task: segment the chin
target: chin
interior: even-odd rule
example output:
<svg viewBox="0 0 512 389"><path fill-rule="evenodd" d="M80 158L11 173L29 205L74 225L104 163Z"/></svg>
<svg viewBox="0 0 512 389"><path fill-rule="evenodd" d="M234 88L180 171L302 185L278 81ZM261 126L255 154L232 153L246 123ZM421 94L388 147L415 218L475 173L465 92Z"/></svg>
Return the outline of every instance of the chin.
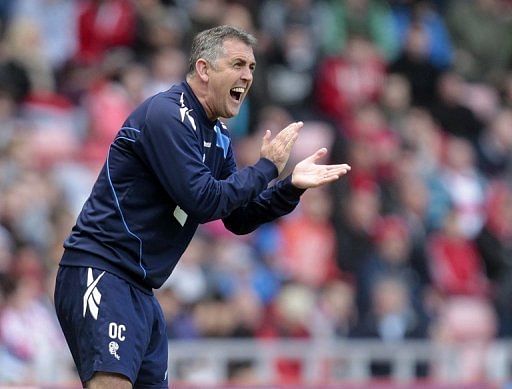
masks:
<svg viewBox="0 0 512 389"><path fill-rule="evenodd" d="M235 109L237 110L232 110L228 112L226 112L226 116L223 117L227 118L231 118L235 116L239 113L239 109Z"/></svg>
<svg viewBox="0 0 512 389"><path fill-rule="evenodd" d="M218 117L218 119L224 122L225 122L230 119L234 117L235 116L237 115L229 114L226 113L225 115L222 115Z"/></svg>

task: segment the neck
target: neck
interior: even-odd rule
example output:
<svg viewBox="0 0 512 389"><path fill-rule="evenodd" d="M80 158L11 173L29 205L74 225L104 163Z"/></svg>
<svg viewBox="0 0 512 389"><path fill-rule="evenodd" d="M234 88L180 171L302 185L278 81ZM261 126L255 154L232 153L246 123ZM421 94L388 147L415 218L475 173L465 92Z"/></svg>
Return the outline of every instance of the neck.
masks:
<svg viewBox="0 0 512 389"><path fill-rule="evenodd" d="M209 106L207 101L208 89L206 83L202 82L200 78L194 75L187 75L186 80L195 95L204 109L207 116L209 120L213 121L219 118L212 113L212 111Z"/></svg>

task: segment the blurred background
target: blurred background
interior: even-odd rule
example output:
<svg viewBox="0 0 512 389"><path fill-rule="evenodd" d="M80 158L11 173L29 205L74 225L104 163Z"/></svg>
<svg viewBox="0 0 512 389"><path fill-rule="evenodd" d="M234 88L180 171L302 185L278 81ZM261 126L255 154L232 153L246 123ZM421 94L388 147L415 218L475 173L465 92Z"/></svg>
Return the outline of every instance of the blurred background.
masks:
<svg viewBox="0 0 512 389"><path fill-rule="evenodd" d="M258 37L256 81L238 116L228 121L239 167L258 160L261 136L266 128L276 132L295 119L306 122L291 158L291 165L322 146L328 146L330 162L351 164L353 170L330 188L306 191L296 212L247 236L235 237L216 222L202 226L173 275L157 293L168 321L170 376L175 388L236 386L350 388L354 387L464 388L510 387L512 363L512 173L512 0L282 0L1 0L0 5L0 384L42 387L80 387L52 306L53 282L65 240L105 158L111 140L130 111L145 98L184 79L191 38L200 31L223 23L241 27Z"/></svg>

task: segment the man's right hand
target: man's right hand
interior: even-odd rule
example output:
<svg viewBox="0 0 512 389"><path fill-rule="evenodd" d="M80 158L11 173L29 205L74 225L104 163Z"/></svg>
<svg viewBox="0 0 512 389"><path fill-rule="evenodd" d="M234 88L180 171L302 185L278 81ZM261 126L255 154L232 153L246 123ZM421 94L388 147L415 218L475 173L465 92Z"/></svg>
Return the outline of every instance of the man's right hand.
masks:
<svg viewBox="0 0 512 389"><path fill-rule="evenodd" d="M262 158L268 159L275 164L278 170L278 174L281 174L289 158L293 146L298 136L300 129L304 126L302 121L292 123L282 130L271 140L271 131L267 130L263 138L261 150L260 154Z"/></svg>

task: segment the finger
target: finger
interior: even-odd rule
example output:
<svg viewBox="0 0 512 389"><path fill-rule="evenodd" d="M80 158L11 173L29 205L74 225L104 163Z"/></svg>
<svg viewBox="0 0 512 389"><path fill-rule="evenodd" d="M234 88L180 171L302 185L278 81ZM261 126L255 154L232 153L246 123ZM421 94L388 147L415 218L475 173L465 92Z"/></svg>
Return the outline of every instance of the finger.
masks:
<svg viewBox="0 0 512 389"><path fill-rule="evenodd" d="M284 148L286 152L290 152L291 150L291 149L298 138L299 135L298 132L294 132L296 133L292 133L292 135L288 138L286 140L284 144Z"/></svg>
<svg viewBox="0 0 512 389"><path fill-rule="evenodd" d="M316 187L328 184L334 182L340 178L340 176L338 175L333 175L329 176L326 176L317 178L316 183L310 186L311 187Z"/></svg>
<svg viewBox="0 0 512 389"><path fill-rule="evenodd" d="M303 122L299 121L300 122L294 122L290 124L282 130L280 132L276 137L277 138L282 138L283 142L287 143L289 139L297 135L299 131L303 126Z"/></svg>
<svg viewBox="0 0 512 389"><path fill-rule="evenodd" d="M320 179L321 183L322 184L329 183L337 180L348 172L349 171L345 169L341 169L341 170L332 171L324 174Z"/></svg>
<svg viewBox="0 0 512 389"><path fill-rule="evenodd" d="M280 141L284 152L288 154L292 151L291 150L299 135L299 130L303 127L303 122L296 122L290 124L284 129L276 136L276 140Z"/></svg>
<svg viewBox="0 0 512 389"><path fill-rule="evenodd" d="M304 123L302 121L298 121L296 122L290 124L290 125L293 129L294 130L297 132L303 127Z"/></svg>
<svg viewBox="0 0 512 389"><path fill-rule="evenodd" d="M351 166L347 164L336 164L334 165L317 165L320 167L326 167L324 168L328 171L343 170L349 171L351 170Z"/></svg>
<svg viewBox="0 0 512 389"><path fill-rule="evenodd" d="M316 165L319 169L317 173L321 180L335 180L344 175L350 170L350 166L346 164L342 164L338 165Z"/></svg>
<svg viewBox="0 0 512 389"><path fill-rule="evenodd" d="M339 179L340 177L340 175L335 175L327 177L322 180L321 185L331 183Z"/></svg>
<svg viewBox="0 0 512 389"><path fill-rule="evenodd" d="M324 175L327 177L335 175L337 175L339 176L347 174L350 169L348 169L345 167L341 167L339 168L327 171L326 175L325 173Z"/></svg>

